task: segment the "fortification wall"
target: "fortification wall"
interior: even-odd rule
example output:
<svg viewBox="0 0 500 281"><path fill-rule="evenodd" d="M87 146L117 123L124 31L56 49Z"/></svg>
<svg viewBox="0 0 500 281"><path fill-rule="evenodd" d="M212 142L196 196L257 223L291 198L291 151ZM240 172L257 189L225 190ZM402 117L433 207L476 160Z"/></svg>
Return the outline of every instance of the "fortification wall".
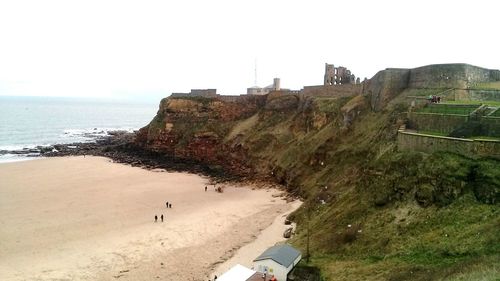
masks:
<svg viewBox="0 0 500 281"><path fill-rule="evenodd" d="M412 69L410 72L410 77L408 86L411 88L447 88L466 89L473 84L478 83L488 82L492 81L492 70L487 69L465 64L442 64L438 65L430 65Z"/></svg>
<svg viewBox="0 0 500 281"><path fill-rule="evenodd" d="M500 70L491 70L490 75L492 81L500 81Z"/></svg>
<svg viewBox="0 0 500 281"><path fill-rule="evenodd" d="M474 90L470 89L472 90L467 90L467 98L466 100L489 101L500 101L500 90Z"/></svg>
<svg viewBox="0 0 500 281"><path fill-rule="evenodd" d="M467 64L464 66L467 79L469 83L469 85L475 83L491 82L492 81L491 76L492 70L479 67Z"/></svg>
<svg viewBox="0 0 500 281"><path fill-rule="evenodd" d="M173 93L169 96L174 98L191 97L197 97L214 98L218 96L217 92L216 94L216 89L191 89L190 93Z"/></svg>
<svg viewBox="0 0 500 281"><path fill-rule="evenodd" d="M245 100L243 97L244 96L236 95L217 95L217 98L223 101L228 102L239 102Z"/></svg>
<svg viewBox="0 0 500 281"><path fill-rule="evenodd" d="M211 97L215 97L217 96L216 89L192 89L190 95L191 93L191 96Z"/></svg>
<svg viewBox="0 0 500 281"><path fill-rule="evenodd" d="M488 90L466 89L450 89L446 90L440 89L409 89L404 92L406 96L420 96L425 97L429 95L436 95L440 96L443 102L450 101L500 101L500 90Z"/></svg>
<svg viewBox="0 0 500 281"><path fill-rule="evenodd" d="M342 84L340 85L329 85L309 86L305 86L301 92L304 96L321 97L350 97L362 94L363 84Z"/></svg>
<svg viewBox="0 0 500 281"><path fill-rule="evenodd" d="M408 82L410 71L409 69L392 69L394 68L380 71L373 77L369 80L363 83L363 95L369 96L372 110L377 111L381 109L391 100L396 96L401 93L404 89L408 87Z"/></svg>
<svg viewBox="0 0 500 281"><path fill-rule="evenodd" d="M486 116L488 117L482 117L480 121L481 126L483 131L486 136L495 137L500 137L500 117Z"/></svg>
<svg viewBox="0 0 500 281"><path fill-rule="evenodd" d="M168 97L177 98L186 97L190 97L190 93L173 93Z"/></svg>
<svg viewBox="0 0 500 281"><path fill-rule="evenodd" d="M431 153L441 151L451 152L464 155L471 157L491 157L500 158L500 141L484 140L474 140L435 136L399 131L397 139L398 146L398 150L403 151L417 151Z"/></svg>
<svg viewBox="0 0 500 281"><path fill-rule="evenodd" d="M444 134L449 134L457 128L461 126L469 120L469 115L450 115L431 113L419 113L413 112L408 114L409 120L408 127L416 130L423 131L436 132Z"/></svg>

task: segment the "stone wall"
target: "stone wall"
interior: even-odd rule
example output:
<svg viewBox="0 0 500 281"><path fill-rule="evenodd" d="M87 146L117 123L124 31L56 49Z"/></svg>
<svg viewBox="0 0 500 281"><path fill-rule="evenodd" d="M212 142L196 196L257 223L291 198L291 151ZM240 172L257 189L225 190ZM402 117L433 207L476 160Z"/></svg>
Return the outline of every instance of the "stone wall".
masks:
<svg viewBox="0 0 500 281"><path fill-rule="evenodd" d="M350 97L362 94L363 84L343 84L341 85L331 85L309 86L305 86L301 92L304 96L323 97Z"/></svg>
<svg viewBox="0 0 500 281"><path fill-rule="evenodd" d="M491 80L494 81L500 81L500 70L491 70L490 77L491 75Z"/></svg>
<svg viewBox="0 0 500 281"><path fill-rule="evenodd" d="M484 133L484 135L492 137L500 137L500 117L486 116L488 117L482 117L480 121L481 125L481 128Z"/></svg>
<svg viewBox="0 0 500 281"><path fill-rule="evenodd" d="M500 158L500 141L486 140L474 140L455 138L434 136L422 134L399 131L397 139L398 150L403 151L417 151L429 153L444 151L465 155L471 157L491 157Z"/></svg>
<svg viewBox="0 0 500 281"><path fill-rule="evenodd" d="M438 65L430 65L412 69L411 72L408 87L413 88L447 88L466 89L473 84L487 82L491 81L491 70L478 67L466 64L442 64Z"/></svg>
<svg viewBox="0 0 500 281"><path fill-rule="evenodd" d="M216 97L217 96L216 89L192 89L191 92L191 96L212 97Z"/></svg>
<svg viewBox="0 0 500 281"><path fill-rule="evenodd" d="M214 98L218 96L216 92L216 89L191 89L190 93L173 93L169 96L172 97L176 98L189 97L197 97Z"/></svg>
<svg viewBox="0 0 500 281"><path fill-rule="evenodd" d="M431 113L419 113L413 112L408 114L409 120L408 128L421 131L438 132L436 133L448 134L461 126L469 120L469 115L451 115Z"/></svg>
<svg viewBox="0 0 500 281"><path fill-rule="evenodd" d="M408 115L408 121L407 128L413 130L428 132L432 132L449 135L450 133L455 132L451 135L469 137L481 135L481 136L496 137L500 137L500 117L490 116L482 116L470 117L466 115L440 114L434 113L410 112Z"/></svg>
<svg viewBox="0 0 500 281"><path fill-rule="evenodd" d="M244 96L236 95L220 95L216 96L221 100L227 102L239 102L245 100L243 97Z"/></svg>
<svg viewBox="0 0 500 281"><path fill-rule="evenodd" d="M500 101L500 90L474 90L470 89L472 90L467 90L467 98L466 100L489 101Z"/></svg>
<svg viewBox="0 0 500 281"><path fill-rule="evenodd" d="M467 79L468 85L469 86L476 83L493 82L491 73L492 74L493 70L483 68L467 64L464 66Z"/></svg>
<svg viewBox="0 0 500 281"><path fill-rule="evenodd" d="M396 69L393 68L380 71L373 77L369 80L363 83L363 94L370 97L371 108L376 111L380 110L391 100L396 96L400 94L404 89L408 87L408 81L410 73L410 69Z"/></svg>

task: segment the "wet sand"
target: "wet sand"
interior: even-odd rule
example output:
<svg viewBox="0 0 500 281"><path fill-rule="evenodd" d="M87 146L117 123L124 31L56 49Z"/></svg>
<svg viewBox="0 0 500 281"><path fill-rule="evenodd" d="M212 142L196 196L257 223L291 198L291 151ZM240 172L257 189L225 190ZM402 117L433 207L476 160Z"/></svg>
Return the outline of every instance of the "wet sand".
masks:
<svg viewBox="0 0 500 281"><path fill-rule="evenodd" d="M65 157L0 164L0 280L194 280L203 280L242 246L255 240L261 232L284 214L297 206L275 196L282 192L272 189L253 189L249 187L225 187L223 194L215 192L213 186L208 186L208 192L203 191L209 180L194 174L151 171L112 162L108 158L94 157ZM154 215L165 215L165 222L154 222ZM166 200L172 203L172 209L165 208Z"/></svg>

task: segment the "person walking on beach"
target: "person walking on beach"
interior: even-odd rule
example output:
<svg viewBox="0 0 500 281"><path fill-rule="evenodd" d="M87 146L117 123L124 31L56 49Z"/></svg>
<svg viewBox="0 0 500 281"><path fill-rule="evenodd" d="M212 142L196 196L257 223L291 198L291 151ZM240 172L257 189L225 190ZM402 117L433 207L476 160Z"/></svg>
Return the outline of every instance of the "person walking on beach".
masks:
<svg viewBox="0 0 500 281"><path fill-rule="evenodd" d="M167 200L166 204L166 208L169 208L169 204Z"/></svg>
<svg viewBox="0 0 500 281"><path fill-rule="evenodd" d="M156 214L155 216L155 221L156 223L158 218Z"/></svg>
<svg viewBox="0 0 500 281"><path fill-rule="evenodd" d="M205 186L205 193L207 190L207 186Z"/></svg>
<svg viewBox="0 0 500 281"><path fill-rule="evenodd" d="M170 208L172 208L172 204L170 202L169 207Z"/></svg>
<svg viewBox="0 0 500 281"><path fill-rule="evenodd" d="M164 218L163 214L161 214L161 222L163 222Z"/></svg>

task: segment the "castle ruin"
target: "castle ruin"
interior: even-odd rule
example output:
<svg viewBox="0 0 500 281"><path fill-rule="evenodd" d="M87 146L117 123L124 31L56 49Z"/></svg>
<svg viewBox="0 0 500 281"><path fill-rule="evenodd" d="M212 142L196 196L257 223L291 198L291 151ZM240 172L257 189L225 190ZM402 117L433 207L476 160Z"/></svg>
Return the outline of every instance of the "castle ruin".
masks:
<svg viewBox="0 0 500 281"><path fill-rule="evenodd" d="M356 80L355 75L351 73L351 71L345 67L340 66L336 67L332 64L325 63L324 85L331 85L354 84L359 84L360 82L359 76Z"/></svg>

